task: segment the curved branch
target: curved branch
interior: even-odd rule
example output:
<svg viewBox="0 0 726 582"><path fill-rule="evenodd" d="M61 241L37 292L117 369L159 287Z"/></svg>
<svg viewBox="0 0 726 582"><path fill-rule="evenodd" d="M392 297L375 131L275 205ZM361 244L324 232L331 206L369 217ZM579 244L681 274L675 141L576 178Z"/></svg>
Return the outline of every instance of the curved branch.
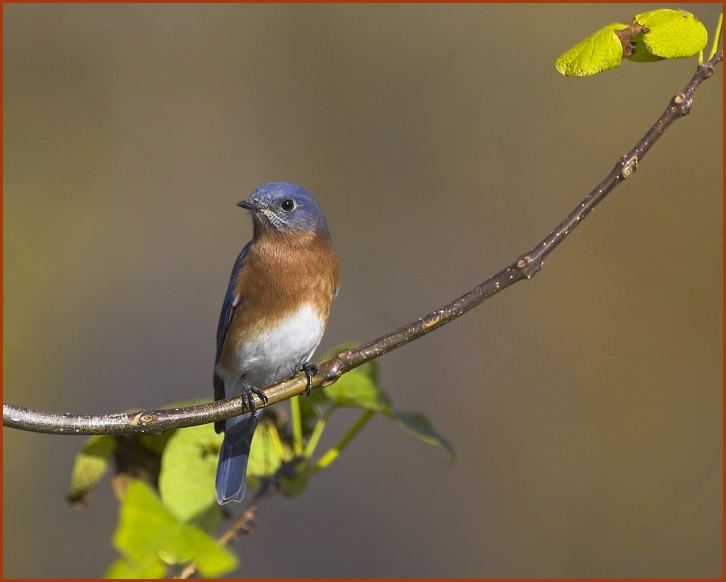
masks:
<svg viewBox="0 0 726 582"><path fill-rule="evenodd" d="M336 355L320 364L319 372L313 379L313 387L330 385L346 372L414 340L454 320L492 296L519 281L530 278L539 272L545 259L615 187L634 173L640 161L670 125L690 112L692 94L702 82L712 76L715 65L723 60L723 51L719 51L708 61L699 66L694 76L684 90L673 97L665 111L635 147L618 161L613 169L597 187L539 244L478 286L447 305L401 328L356 348ZM3 426L36 432L59 434L119 434L162 433L179 428L220 421L248 411L248 407L240 397L185 408L149 410L108 415L81 415L46 412L3 403ZM299 374L293 378L264 389L269 405L303 393L306 388L305 374ZM266 405L255 395L255 407L261 408Z"/></svg>

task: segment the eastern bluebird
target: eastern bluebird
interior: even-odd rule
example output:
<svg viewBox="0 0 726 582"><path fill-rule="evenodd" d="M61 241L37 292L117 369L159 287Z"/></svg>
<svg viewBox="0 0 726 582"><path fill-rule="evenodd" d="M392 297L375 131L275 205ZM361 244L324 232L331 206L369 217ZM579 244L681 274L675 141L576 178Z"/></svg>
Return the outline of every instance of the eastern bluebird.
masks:
<svg viewBox="0 0 726 582"><path fill-rule="evenodd" d="M303 188L282 181L261 186L246 200L236 204L251 211L253 222L253 238L242 250L233 267L218 326L214 385L215 401L242 394L253 411L215 424L215 431L225 433L217 467L216 492L218 504L243 500L248 458L257 419L252 400L253 392L266 401L261 389L304 370L308 378L308 390L312 375L318 367L308 361L321 340L329 315L331 304L339 285L337 260L323 212L316 198Z"/></svg>

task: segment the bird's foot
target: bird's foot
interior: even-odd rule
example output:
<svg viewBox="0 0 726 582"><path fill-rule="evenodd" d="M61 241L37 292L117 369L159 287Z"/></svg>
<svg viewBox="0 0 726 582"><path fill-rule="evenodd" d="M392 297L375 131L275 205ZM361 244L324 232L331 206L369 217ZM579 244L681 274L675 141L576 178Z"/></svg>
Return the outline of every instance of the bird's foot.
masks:
<svg viewBox="0 0 726 582"><path fill-rule="evenodd" d="M257 413L253 395L257 395L261 399L264 404L267 404L268 398L264 392L259 388L253 386L244 379L244 392L242 395L246 402L255 420L257 420Z"/></svg>
<svg viewBox="0 0 726 582"><path fill-rule="evenodd" d="M305 374L307 380L306 393L308 397L312 389L312 380L313 376L317 374L319 370L319 366L317 363L307 362L301 365L301 369Z"/></svg>

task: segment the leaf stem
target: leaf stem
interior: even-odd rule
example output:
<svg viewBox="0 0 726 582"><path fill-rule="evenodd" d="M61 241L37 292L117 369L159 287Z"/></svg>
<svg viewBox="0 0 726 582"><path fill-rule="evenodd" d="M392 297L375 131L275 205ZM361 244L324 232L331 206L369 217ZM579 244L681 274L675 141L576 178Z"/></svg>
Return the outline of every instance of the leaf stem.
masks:
<svg viewBox="0 0 726 582"><path fill-rule="evenodd" d="M296 456L302 455L303 449L302 419L300 405L300 395L290 398L291 420L293 435L293 449Z"/></svg>
<svg viewBox="0 0 726 582"><path fill-rule="evenodd" d="M311 459L322 435L327 423L327 417L323 417L318 419L316 424L305 448L304 455L305 458Z"/></svg>
<svg viewBox="0 0 726 582"><path fill-rule="evenodd" d="M327 451L317 462L313 467L313 471L318 471L324 469L334 462L340 454L347 446L356 435L374 415L374 411L366 410L363 414L341 439L337 445Z"/></svg>
<svg viewBox="0 0 726 582"><path fill-rule="evenodd" d="M716 27L712 48L709 56L709 60L711 60L717 52L718 46L721 40L723 21L723 11L719 15L718 21Z"/></svg>

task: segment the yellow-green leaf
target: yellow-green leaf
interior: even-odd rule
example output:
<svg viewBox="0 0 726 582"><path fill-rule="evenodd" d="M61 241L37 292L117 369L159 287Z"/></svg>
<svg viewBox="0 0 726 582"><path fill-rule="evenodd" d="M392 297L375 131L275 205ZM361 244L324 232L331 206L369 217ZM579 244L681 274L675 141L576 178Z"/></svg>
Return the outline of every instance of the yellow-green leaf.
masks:
<svg viewBox="0 0 726 582"><path fill-rule="evenodd" d="M288 445L283 442L278 432L277 426L269 415L264 415L260 420L252 442L248 464L247 475L259 478L264 478L273 475L279 468L282 461L292 459L292 452Z"/></svg>
<svg viewBox="0 0 726 582"><path fill-rule="evenodd" d="M389 403L384 393L378 389L371 377L363 373L357 368L343 375L336 383L324 388L325 394L340 405L356 407L381 412L389 410Z"/></svg>
<svg viewBox="0 0 726 582"><path fill-rule="evenodd" d="M235 555L197 527L185 524L175 518L164 506L159 498L149 485L139 480L134 480L129 486L120 510L119 524L112 543L122 556L125 565L115 562L107 574L112 575L127 574L158 569L157 563L181 564L194 561L203 575L213 577L219 576L230 571L236 567L237 559Z"/></svg>
<svg viewBox="0 0 726 582"><path fill-rule="evenodd" d="M109 579L148 579L161 578L165 577L166 571L166 565L156 556L151 555L146 562L137 561L133 562L128 562L122 558L117 559L108 569L104 576Z"/></svg>
<svg viewBox="0 0 726 582"><path fill-rule="evenodd" d="M566 76L590 76L614 68L620 65L623 55L623 46L615 31L628 28L626 24L614 23L601 29L560 56L556 62L557 71Z"/></svg>
<svg viewBox="0 0 726 582"><path fill-rule="evenodd" d="M69 501L78 507L84 507L95 487L108 469L109 461L114 449L114 440L112 436L106 435L99 435L88 438L76 457L72 471L70 491L67 497Z"/></svg>
<svg viewBox="0 0 726 582"><path fill-rule="evenodd" d="M221 445L222 435L216 434L211 423L177 430L169 441L162 457L159 485L160 494L165 506L179 521L188 522L207 511L209 507L217 507L214 481L219 449Z"/></svg>
<svg viewBox="0 0 726 582"><path fill-rule="evenodd" d="M682 10L660 9L639 14L635 17L636 21L650 31L643 34L643 40L649 52L654 55L669 59L690 57L697 54L705 48L708 40L708 35L705 27L696 19L694 15Z"/></svg>

